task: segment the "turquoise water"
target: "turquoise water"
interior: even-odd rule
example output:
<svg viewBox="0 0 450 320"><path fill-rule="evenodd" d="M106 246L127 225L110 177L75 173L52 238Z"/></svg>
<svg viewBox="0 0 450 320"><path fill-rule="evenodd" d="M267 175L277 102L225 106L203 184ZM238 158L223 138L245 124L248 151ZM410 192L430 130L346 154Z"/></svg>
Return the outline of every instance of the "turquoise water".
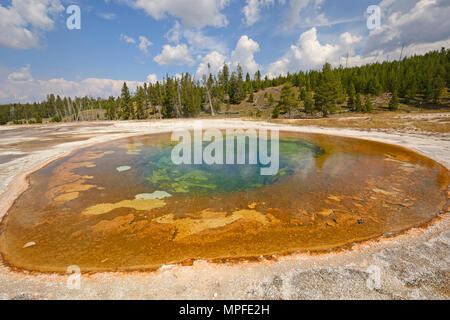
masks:
<svg viewBox="0 0 450 320"><path fill-rule="evenodd" d="M279 143L279 169L276 174L267 176L261 175L261 169L270 165L262 165L258 155L257 165L248 164L249 141L246 141L246 165L237 164L229 165L215 164L211 165L205 164L198 165L192 164L175 165L170 157L176 143L170 143L140 154L138 166L138 176L142 178L155 190L164 190L173 194L206 194L249 190L278 182L286 176L292 175L306 167L313 160L325 152L314 144L306 141L281 139ZM271 151L271 141L263 141L258 139L258 143L267 143L267 150ZM227 151L224 143L224 159L226 159ZM211 142L203 142L203 149ZM196 151L192 146L192 152Z"/></svg>

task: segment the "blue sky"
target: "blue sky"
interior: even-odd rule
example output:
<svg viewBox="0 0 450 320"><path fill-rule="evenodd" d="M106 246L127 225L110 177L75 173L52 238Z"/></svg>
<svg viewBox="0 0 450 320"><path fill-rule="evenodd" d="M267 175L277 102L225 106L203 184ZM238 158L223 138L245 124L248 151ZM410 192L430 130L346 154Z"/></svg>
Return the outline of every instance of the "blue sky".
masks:
<svg viewBox="0 0 450 320"><path fill-rule="evenodd" d="M257 69L270 76L301 70L318 69L327 61L336 66L350 53L349 65L357 65L398 57L401 46L405 44L406 54L421 53L449 45L450 31L450 0L245 0L80 0L76 1L54 0L0 0L0 103L42 100L49 91L64 95L79 95L106 96L117 93L124 79L133 87L145 81L161 80L167 74L173 76L187 71L199 77L208 72L206 65L210 63L214 74L226 63L233 69L240 63L252 76ZM68 15L64 10L73 3L81 8L81 30L68 30L66 26ZM380 7L380 29L368 30L366 8L374 4Z"/></svg>

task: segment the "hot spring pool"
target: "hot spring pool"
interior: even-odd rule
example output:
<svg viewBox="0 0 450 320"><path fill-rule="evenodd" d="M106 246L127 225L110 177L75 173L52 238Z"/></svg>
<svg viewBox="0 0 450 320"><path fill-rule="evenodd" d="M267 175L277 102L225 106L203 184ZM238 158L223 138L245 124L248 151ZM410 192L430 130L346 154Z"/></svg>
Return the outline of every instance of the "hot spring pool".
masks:
<svg viewBox="0 0 450 320"><path fill-rule="evenodd" d="M253 258L264 256L333 249L355 242L402 231L425 223L436 217L447 201L446 193L449 178L447 170L431 160L402 148L374 142L332 136L283 132L280 136L280 158L278 174L271 176L262 176L259 165L175 165L171 160L171 151L176 143L170 141L170 134L158 134L122 139L81 149L42 168L29 176L30 187L17 200L0 227L0 250L5 261L18 268L47 272L54 271L66 272L68 266L77 265L83 271L146 270L191 259L214 259Z"/></svg>

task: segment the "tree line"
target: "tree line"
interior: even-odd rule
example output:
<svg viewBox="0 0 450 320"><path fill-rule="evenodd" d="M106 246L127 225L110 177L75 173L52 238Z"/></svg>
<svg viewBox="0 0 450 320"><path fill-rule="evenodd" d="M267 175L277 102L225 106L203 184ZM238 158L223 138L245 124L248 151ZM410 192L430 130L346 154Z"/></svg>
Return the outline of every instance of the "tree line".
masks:
<svg viewBox="0 0 450 320"><path fill-rule="evenodd" d="M182 118L195 117L205 112L214 116L245 100L258 104L255 100L255 93L270 87L277 87L283 85L280 99L276 105L272 96L268 97L268 104L274 107L272 116L276 118L282 114L290 115L292 111L301 108L308 113L318 113L327 116L345 106L356 112L369 112L372 108L372 97L377 97L384 93L390 93L389 109L396 110L400 102L419 106L438 105L443 91L450 83L450 50L443 48L439 51L433 51L423 55L416 55L397 61L374 63L358 67L346 68L341 66L333 69L329 63L325 64L322 70L301 71L280 76L270 79L259 71L252 75L245 73L239 64L233 72L226 63L216 76L209 72L200 79L196 79L188 73L178 77L165 76L165 80L138 86L132 94L126 83L122 85L121 96L105 98L79 97L72 98L49 94L45 101L25 104L15 103L0 106L0 125L10 122L19 123L42 123L44 118L54 122L68 121L115 120L139 120L151 118ZM295 86L300 93L297 97Z"/></svg>

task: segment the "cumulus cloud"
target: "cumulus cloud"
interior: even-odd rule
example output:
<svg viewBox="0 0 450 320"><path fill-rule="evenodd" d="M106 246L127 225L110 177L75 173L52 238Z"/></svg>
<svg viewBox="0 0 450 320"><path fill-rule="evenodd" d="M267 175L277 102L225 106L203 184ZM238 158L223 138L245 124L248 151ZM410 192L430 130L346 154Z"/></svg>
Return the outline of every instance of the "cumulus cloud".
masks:
<svg viewBox="0 0 450 320"><path fill-rule="evenodd" d="M385 54L394 51L403 46L411 46L425 44L433 45L433 43L445 41L450 39L450 18L450 8L448 0L401 0L397 1L387 0L383 0L380 5L384 18L380 29L371 31L363 51L363 56L368 56L376 54Z"/></svg>
<svg viewBox="0 0 450 320"><path fill-rule="evenodd" d="M222 41L217 39L217 38L205 35L202 31L189 29L183 32L183 35L187 42L193 50L198 52L211 51L217 51L223 53L227 52L227 47Z"/></svg>
<svg viewBox="0 0 450 320"><path fill-rule="evenodd" d="M244 72L248 72L251 74L253 74L262 68L259 64L256 63L254 56L254 54L260 50L259 45L257 42L251 39L247 35L243 35L239 40L234 51L233 51L231 56L234 66L240 64L243 68Z"/></svg>
<svg viewBox="0 0 450 320"><path fill-rule="evenodd" d="M227 57L223 55L216 51L214 51L204 56L201 60L201 62L198 67L196 73L196 77L197 79L201 79L204 75L208 75L209 73L210 72L215 75L222 69L227 60ZM208 65L209 63L210 69L209 71Z"/></svg>
<svg viewBox="0 0 450 320"><path fill-rule="evenodd" d="M146 77L148 78L146 79L148 83L155 84L158 82L158 78L156 74L150 74Z"/></svg>
<svg viewBox="0 0 450 320"><path fill-rule="evenodd" d="M19 49L39 48L40 44L40 36L43 31L51 31L54 27L54 18L65 9L58 0L12 0L10 7L0 5L0 47Z"/></svg>
<svg viewBox="0 0 450 320"><path fill-rule="evenodd" d="M340 39L343 44L348 46L352 46L358 43L362 40L362 37L360 36L352 35L351 33L347 32L344 33L340 35Z"/></svg>
<svg viewBox="0 0 450 320"><path fill-rule="evenodd" d="M130 0L128 1L134 8L144 10L149 15L158 20L165 18L169 15L179 18L184 26L200 28L207 26L219 27L223 27L227 25L228 21L225 15L220 11L228 5L229 1L225 0L152 0Z"/></svg>
<svg viewBox="0 0 450 320"><path fill-rule="evenodd" d="M26 66L18 71L10 74L6 80L0 82L0 103L4 104L8 103L17 102L24 103L44 100L48 94L53 93L62 96L79 97L84 96L101 97L116 96L120 95L121 89L123 82L127 82L127 85L131 88L135 88L139 85L143 85L144 82L93 78L90 78L79 81L74 81L66 80L62 78L58 78L47 80L34 79L30 73L30 66Z"/></svg>
<svg viewBox="0 0 450 320"><path fill-rule="evenodd" d="M281 58L273 63L269 66L267 75L270 77L277 76L281 74L292 73L302 70L319 69L326 61L337 66L342 55L347 53L349 49L349 45L353 45L361 41L361 37L354 36L349 33L345 33L340 36L340 43L334 44L321 44L318 39L316 28L312 28L301 35L296 45L292 45L287 53Z"/></svg>
<svg viewBox="0 0 450 320"><path fill-rule="evenodd" d="M161 53L154 58L154 61L161 65L171 66L180 65L187 65L192 66L195 62L191 55L188 48L186 44L181 44L174 46L168 45L164 45Z"/></svg>

